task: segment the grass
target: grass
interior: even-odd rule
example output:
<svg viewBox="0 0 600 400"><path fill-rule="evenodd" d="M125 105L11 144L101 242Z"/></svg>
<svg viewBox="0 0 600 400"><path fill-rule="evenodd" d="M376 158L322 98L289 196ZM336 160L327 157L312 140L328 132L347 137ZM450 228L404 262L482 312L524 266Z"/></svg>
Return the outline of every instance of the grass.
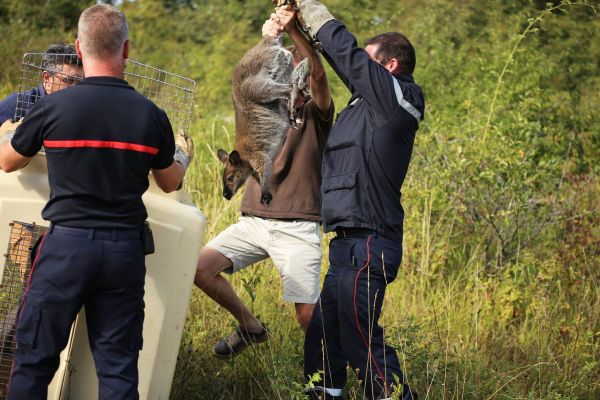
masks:
<svg viewBox="0 0 600 400"><path fill-rule="evenodd" d="M549 256L543 257L538 248L524 249L518 257L502 265L489 265L484 253L485 237L466 237L457 249L457 237L463 223L459 208L436 210L434 195L410 197L410 193L423 183L413 174L405 183L407 219L404 258L399 274L386 293L382 320L388 342L396 347L407 378L424 399L596 399L600 394L600 296L599 251L598 240L579 243L580 236L598 237L600 184L596 179L568 192L569 204L575 205L570 217L552 223L560 229L571 230L571 239L551 249ZM295 319L293 306L282 302L280 278L268 259L231 278L235 290L259 317L268 324L273 334L268 343L250 349L231 362L219 360L210 355L213 344L234 329L234 319L196 288L193 293L172 392L171 399L302 399L303 334ZM216 148L232 142L231 127L211 123L198 143L201 149L188 177L188 185L209 222L206 233L206 241L236 220L241 192L230 203L221 197L220 166L214 154ZM347 393L349 399L362 399L362 388L351 373ZM322 244L324 256L323 274L326 270L328 235L324 235ZM587 267L575 269L571 262L584 260ZM562 246L571 246L572 255L561 252Z"/></svg>

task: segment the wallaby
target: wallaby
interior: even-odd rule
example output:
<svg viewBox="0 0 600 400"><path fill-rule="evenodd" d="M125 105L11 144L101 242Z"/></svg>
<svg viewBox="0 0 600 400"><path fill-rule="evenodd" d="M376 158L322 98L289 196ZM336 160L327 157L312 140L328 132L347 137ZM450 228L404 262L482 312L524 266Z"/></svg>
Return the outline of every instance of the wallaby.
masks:
<svg viewBox="0 0 600 400"><path fill-rule="evenodd" d="M258 45L247 51L236 67L232 78L236 133L235 149L229 154L222 149L218 149L218 156L225 168L223 175L223 196L229 200L245 182L251 174L261 185L261 203L270 204L272 197L269 188L272 160L280 148L291 124L296 125L296 111L294 106L299 91L308 92L308 78L310 71L310 61L307 57L293 69L291 52L282 47L282 40L264 36Z"/></svg>

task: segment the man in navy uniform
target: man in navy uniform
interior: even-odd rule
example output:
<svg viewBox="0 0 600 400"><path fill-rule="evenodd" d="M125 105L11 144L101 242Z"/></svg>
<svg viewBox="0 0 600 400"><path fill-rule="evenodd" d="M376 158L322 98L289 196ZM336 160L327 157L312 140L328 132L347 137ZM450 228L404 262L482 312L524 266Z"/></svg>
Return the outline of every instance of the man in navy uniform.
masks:
<svg viewBox="0 0 600 400"><path fill-rule="evenodd" d="M51 94L65 88L72 86L82 78L83 74L81 67L81 61L78 57L74 46L63 43L57 43L50 45L42 57L42 82L39 87L32 88L22 93L12 93L0 101L0 126L6 121L18 122L29 110L38 99Z"/></svg>
<svg viewBox="0 0 600 400"><path fill-rule="evenodd" d="M336 231L336 237L330 242L329 267L318 303L308 328L305 344L305 377L309 378L321 371L320 380L311 394L312 398L341 399L346 380L346 364L350 364L365 385L365 396L370 399L388 399L396 389L403 400L415 398L404 379L395 350L384 343L383 330L378 324L386 286L396 277L401 260L404 212L400 202L400 190L406 174L416 133L424 112L424 96L412 76L416 61L414 48L405 36L396 32L384 33L368 40L364 49L358 47L355 37L317 0L300 0L298 5L310 35L321 44L327 60L352 94L348 106L339 114L325 146L322 173L322 215L325 231Z"/></svg>
<svg viewBox="0 0 600 400"><path fill-rule="evenodd" d="M148 175L151 170L159 187L166 192L174 191L180 186L189 162L185 140L176 148L173 132L166 114L122 79L129 48L127 21L116 7L102 4L87 8L80 16L76 46L86 77L81 83L37 101L11 140L0 145L0 168L7 172L22 168L44 145L46 153L51 194L41 216L52 224L39 243L34 256L31 275L22 296L16 331L17 345L7 399L46 399L48 386L59 364L59 354L66 345L71 325L80 308L85 305L88 334L98 376L100 399L138 399L138 357L142 344L142 328L144 317L144 285L145 271L142 227L147 215L141 196L149 186Z"/></svg>

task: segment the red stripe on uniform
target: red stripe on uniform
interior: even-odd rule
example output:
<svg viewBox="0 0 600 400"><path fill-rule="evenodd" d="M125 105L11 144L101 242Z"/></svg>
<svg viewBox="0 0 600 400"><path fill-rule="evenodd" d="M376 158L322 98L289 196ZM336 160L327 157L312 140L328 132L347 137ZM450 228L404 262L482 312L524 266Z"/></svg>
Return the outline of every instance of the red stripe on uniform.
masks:
<svg viewBox="0 0 600 400"><path fill-rule="evenodd" d="M128 150L156 155L160 151L156 148L138 144L124 142L110 141L88 140L44 140L44 146L50 148L110 148L124 150Z"/></svg>

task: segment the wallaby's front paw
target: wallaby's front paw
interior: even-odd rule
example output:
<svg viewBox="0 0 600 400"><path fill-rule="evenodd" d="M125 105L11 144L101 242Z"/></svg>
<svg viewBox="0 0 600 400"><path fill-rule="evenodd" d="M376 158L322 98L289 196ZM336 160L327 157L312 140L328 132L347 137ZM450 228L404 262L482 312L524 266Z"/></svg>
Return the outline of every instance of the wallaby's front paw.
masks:
<svg viewBox="0 0 600 400"><path fill-rule="evenodd" d="M270 192L266 192L261 195L260 203L265 205L269 205L272 199L272 195Z"/></svg>

